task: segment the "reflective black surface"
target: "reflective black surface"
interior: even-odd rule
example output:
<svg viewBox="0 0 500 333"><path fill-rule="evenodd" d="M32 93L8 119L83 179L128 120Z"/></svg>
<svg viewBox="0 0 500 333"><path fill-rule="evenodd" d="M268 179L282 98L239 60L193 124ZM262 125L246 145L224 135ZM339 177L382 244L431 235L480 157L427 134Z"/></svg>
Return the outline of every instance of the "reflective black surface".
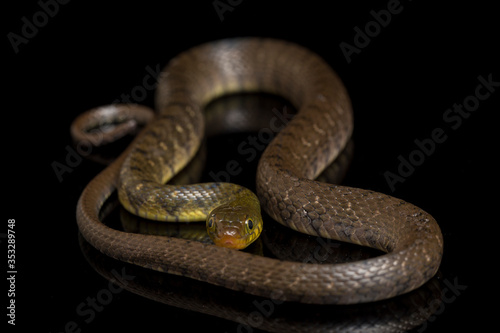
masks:
<svg viewBox="0 0 500 333"><path fill-rule="evenodd" d="M16 218L16 326L8 328L19 330L35 326L42 332L86 332L147 330L168 331L179 325L186 331L255 332L269 328L268 324L240 326L268 313L261 300L205 293L205 286L139 269L106 260L80 244L75 218L75 206L82 189L104 166L88 159L88 152L72 146L68 128L74 116L94 106L127 100L153 106L155 74L173 57L190 46L214 39L244 35L258 35L288 39L307 46L325 58L339 74L351 95L355 116L354 153L343 183L384 192L418 205L435 216L444 234L444 256L439 274L431 285L437 288L417 291L419 302L406 298L382 305L355 306L348 309L333 307L308 311L276 304L270 320L288 323L291 315L295 322L329 325L364 316L366 323L414 312L415 332L456 331L466 326L483 332L496 322L492 304L496 298L495 270L497 235L495 228L497 205L496 134L500 73L498 69L497 32L495 10L475 4L438 5L429 1L380 1L363 4L335 3L331 7L319 2L270 4L262 1L235 1L221 18L213 6L230 1L208 1L203 4L172 2L165 7L145 4L106 6L101 2L46 2L28 1L15 8L7 8L5 21L6 71L2 127L4 184L2 234L6 234L8 218ZM242 170L233 181L252 183L255 164L244 164L251 156L238 154L238 146L252 133L214 138L208 144L207 171L224 171L228 161L239 158ZM188 299L200 297L204 311L194 311L156 301L120 286L119 281L145 285L169 295L178 291ZM239 311L229 319L209 313L223 314L221 305ZM106 270L117 279L116 285L109 282ZM2 251L7 252L6 238L1 236ZM4 284L3 299L6 305L8 285ZM389 23L385 10L394 10ZM365 39L359 31L371 30Z"/></svg>

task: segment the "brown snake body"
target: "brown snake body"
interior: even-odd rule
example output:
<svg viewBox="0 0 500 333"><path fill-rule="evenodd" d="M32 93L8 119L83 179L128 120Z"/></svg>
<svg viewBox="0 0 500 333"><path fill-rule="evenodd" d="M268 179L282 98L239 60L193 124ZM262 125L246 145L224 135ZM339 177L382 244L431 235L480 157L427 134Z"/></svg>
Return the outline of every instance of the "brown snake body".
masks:
<svg viewBox="0 0 500 333"><path fill-rule="evenodd" d="M105 254L117 259L160 271L181 275L231 289L275 299L308 303L331 303L346 304L380 300L408 292L422 285L435 274L441 261L443 242L440 229L432 216L415 206L390 196L372 191L317 182L313 180L343 149L352 132L352 113L349 98L341 81L321 58L302 47L286 42L269 39L243 38L207 43L187 51L172 60L160 76L156 104L158 113L155 119L120 157L91 181L82 194L77 207L77 218L79 229L88 242ZM241 91L262 91L284 96L296 106L298 113L267 147L260 160L257 175L257 193L263 209L275 220L295 230L311 235L330 238L380 249L387 254L375 258L343 264L310 264L284 261L191 241L148 235L131 234L109 228L100 221L99 212L104 202L116 189L120 181L120 170L128 155L136 150L153 149L151 143L167 145L173 157L191 156L196 152L203 129L203 106L218 96ZM167 167L172 163L159 157Z"/></svg>

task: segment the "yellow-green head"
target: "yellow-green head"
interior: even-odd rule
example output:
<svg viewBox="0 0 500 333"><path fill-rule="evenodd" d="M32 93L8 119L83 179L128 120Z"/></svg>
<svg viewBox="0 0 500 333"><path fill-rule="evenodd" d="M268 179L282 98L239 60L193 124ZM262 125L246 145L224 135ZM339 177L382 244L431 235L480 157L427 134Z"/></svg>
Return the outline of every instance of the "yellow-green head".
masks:
<svg viewBox="0 0 500 333"><path fill-rule="evenodd" d="M252 196L244 196L237 199L226 204L221 205L213 209L207 217L206 223L207 231L210 237L216 245L236 249L244 249L258 238L263 228L263 223L260 210L260 206L258 200L252 192Z"/></svg>

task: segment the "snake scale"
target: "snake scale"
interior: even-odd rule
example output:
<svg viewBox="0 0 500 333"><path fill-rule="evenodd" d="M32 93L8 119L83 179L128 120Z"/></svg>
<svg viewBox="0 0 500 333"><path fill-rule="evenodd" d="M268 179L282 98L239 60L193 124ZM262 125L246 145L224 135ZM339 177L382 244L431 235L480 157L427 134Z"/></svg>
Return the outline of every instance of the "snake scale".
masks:
<svg viewBox="0 0 500 333"><path fill-rule="evenodd" d="M348 304L381 300L408 292L422 285L436 273L442 257L443 239L438 225L432 216L414 205L393 197L372 191L318 182L313 180L327 165L333 161L349 140L353 127L353 116L348 95L341 81L325 61L307 49L289 42L264 38L235 38L206 43L186 51L171 60L159 77L156 99L157 115L118 159L96 176L85 188L77 204L77 223L82 234L89 243L108 256L151 269L192 278L246 293L281 300L322 304ZM125 180L120 178L131 171L124 170L134 154L147 156L153 160L141 162L154 176L146 181L154 188L180 169L174 163L178 158L186 162L197 150L204 131L203 108L210 101L222 95L250 91L266 92L282 96L296 106L298 113L272 141L261 156L257 172L257 194L262 208L276 221L302 233L353 243L382 250L385 254L370 259L340 264L313 264L283 261L194 241L148 235L132 234L110 228L100 221L99 212L104 202ZM225 185L211 184L198 195L213 195L210 189ZM148 196L148 200L154 200L157 194Z"/></svg>

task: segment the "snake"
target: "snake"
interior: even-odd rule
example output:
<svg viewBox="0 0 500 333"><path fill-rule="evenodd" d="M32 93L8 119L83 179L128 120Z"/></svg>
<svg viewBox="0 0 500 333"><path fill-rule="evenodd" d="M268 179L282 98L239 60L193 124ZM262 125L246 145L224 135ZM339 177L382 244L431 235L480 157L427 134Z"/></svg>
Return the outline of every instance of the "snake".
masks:
<svg viewBox="0 0 500 333"><path fill-rule="evenodd" d="M321 305L313 306L307 304L273 301L233 292L227 289L219 288L178 276L164 274L114 260L102 254L86 242L82 237L78 237L82 254L94 270L106 279L129 292L151 301L153 307L157 302L167 304L174 311L181 309L188 310L193 323L199 323L195 318L202 314L225 325L229 322L238 323L234 330L252 332L252 328L267 332L340 332L344 333L365 332L408 332L432 319L442 299L443 285L439 273L421 288L402 296L383 301L352 306ZM255 320L255 311L262 314L262 319ZM196 330L188 322L187 331ZM120 278L119 274L131 277L126 279ZM148 321L152 328L158 323ZM164 320L159 316L158 321ZM233 331L231 328L224 331Z"/></svg>
<svg viewBox="0 0 500 333"><path fill-rule="evenodd" d="M437 222L429 213L406 201L376 191L314 181L315 177L338 156L353 133L353 111L348 93L340 78L322 57L305 47L288 41L261 37L238 37L207 42L184 51L169 61L158 77L155 100L156 115L118 158L90 181L77 202L76 217L80 233L94 247L109 257L157 271L183 276L256 296L285 301L318 304L351 304L377 301L397 296L418 288L435 275L440 265L443 252L443 237ZM282 96L295 106L298 112L272 140L261 155L256 172L256 195L234 184L220 182L196 184L174 188L163 184L183 167L197 151L204 132L204 106L218 97L239 92L263 92ZM166 214L165 221L187 220L189 214L204 219L209 227L221 218L237 219L250 230L248 220L252 220L253 228L260 224L260 208L280 224L312 237L327 238L382 250L383 254L369 259L339 264L313 264L305 262L293 262L258 256L231 248L170 237L127 233L107 226L100 219L100 209L108 198L116 191L124 207L134 213L151 218ZM213 205L222 205L212 215Z"/></svg>

